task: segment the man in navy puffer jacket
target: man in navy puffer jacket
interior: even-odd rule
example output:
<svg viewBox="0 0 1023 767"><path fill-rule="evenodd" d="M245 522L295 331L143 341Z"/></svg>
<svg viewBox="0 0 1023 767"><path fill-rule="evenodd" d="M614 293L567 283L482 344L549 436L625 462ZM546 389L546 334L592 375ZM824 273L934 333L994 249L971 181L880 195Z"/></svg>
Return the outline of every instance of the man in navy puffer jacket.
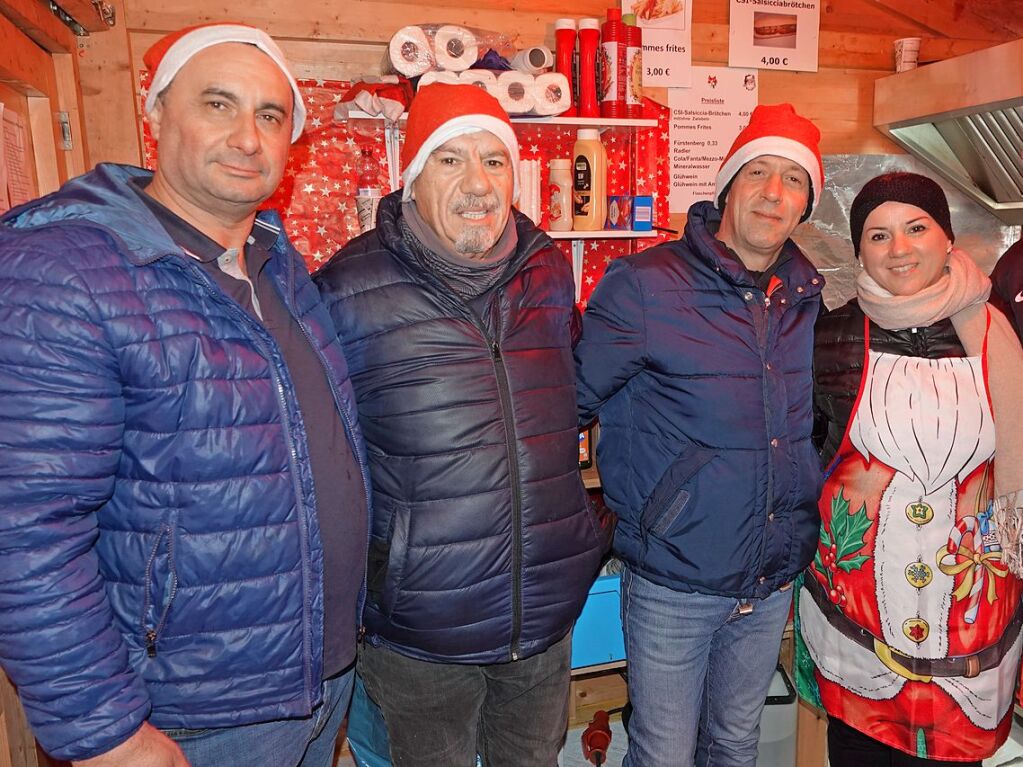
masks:
<svg viewBox="0 0 1023 767"><path fill-rule="evenodd" d="M279 184L291 143L302 131L305 107L280 51L264 32L244 25L214 24L167 36L145 55L154 77L146 112L159 146L159 171L104 164L50 195L8 212L0 229L0 647L0 662L16 686L37 739L53 756L91 767L328 766L349 698L368 536L369 479L347 368L328 313L275 213L255 211Z"/></svg>
<svg viewBox="0 0 1023 767"><path fill-rule="evenodd" d="M717 174L716 203L695 203L681 239L612 263L590 299L577 352L579 415L584 424L600 413L598 458L606 502L619 516L614 549L626 564L622 593L632 715L626 764L632 767L752 767L756 764L759 723L791 601L791 581L812 558L818 527L819 465L812 444L812 335L824 281L788 236L811 212L823 185L818 129L787 105L757 107Z"/></svg>
<svg viewBox="0 0 1023 767"><path fill-rule="evenodd" d="M570 662L569 632L595 575L603 548L579 477L572 355L573 287L568 261L547 236L511 207L518 188L518 145L511 124L496 99L473 85L429 85L418 92L410 109L403 152L404 188L382 199L375 229L350 243L315 275L338 329L350 367L368 450L375 499L365 616L367 635L358 664L369 695L382 708L396 767L474 764L478 748L486 767L554 765L566 729Z"/></svg>

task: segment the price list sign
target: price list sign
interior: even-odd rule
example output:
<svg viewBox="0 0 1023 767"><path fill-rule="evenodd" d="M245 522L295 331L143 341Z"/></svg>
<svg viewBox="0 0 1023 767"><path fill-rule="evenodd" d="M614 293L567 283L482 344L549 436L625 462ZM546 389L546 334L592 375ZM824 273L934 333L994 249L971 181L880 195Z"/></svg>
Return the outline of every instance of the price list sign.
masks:
<svg viewBox="0 0 1023 767"><path fill-rule="evenodd" d="M622 0L622 14L634 13L643 32L643 73L642 82L645 87L689 87L691 81L692 59L691 0Z"/></svg>
<svg viewBox="0 0 1023 767"><path fill-rule="evenodd" d="M796 71L818 72L818 54L820 13L819 0L730 0L729 33L729 66Z"/></svg>
<svg viewBox="0 0 1023 767"><path fill-rule="evenodd" d="M735 137L748 124L751 113L758 103L758 75L755 70L718 67L692 67L692 87L685 89L670 89L669 106L671 110L670 141L671 178L669 208L671 212L685 212L698 200L713 200L716 174Z"/></svg>

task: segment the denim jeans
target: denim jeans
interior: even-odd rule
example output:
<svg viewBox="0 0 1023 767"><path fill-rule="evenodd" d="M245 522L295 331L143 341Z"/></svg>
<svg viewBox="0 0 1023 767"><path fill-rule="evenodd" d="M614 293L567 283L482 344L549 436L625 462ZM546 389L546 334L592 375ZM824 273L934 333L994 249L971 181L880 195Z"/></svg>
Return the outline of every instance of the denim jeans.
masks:
<svg viewBox="0 0 1023 767"><path fill-rule="evenodd" d="M409 658L384 647L364 643L359 653L359 672L370 698L381 708L387 727L393 767L476 767L478 752L484 767L554 767L564 740L568 715L571 645L570 634L540 654L514 662L481 665L434 663Z"/></svg>
<svg viewBox="0 0 1023 767"><path fill-rule="evenodd" d="M332 765L339 728L346 714L351 696L354 676L354 666L346 671L325 681L322 689L323 701L309 717L281 720L234 727L199 730L170 730L165 733L177 742L193 767L328 767Z"/></svg>
<svg viewBox="0 0 1023 767"><path fill-rule="evenodd" d="M791 601L791 589L777 592L763 600L752 600L753 611L741 615L739 599L678 591L653 583L628 569L622 575L622 617L628 663L628 690L633 712L628 728L629 744L623 767L755 767L761 715L778 658L780 644Z"/></svg>

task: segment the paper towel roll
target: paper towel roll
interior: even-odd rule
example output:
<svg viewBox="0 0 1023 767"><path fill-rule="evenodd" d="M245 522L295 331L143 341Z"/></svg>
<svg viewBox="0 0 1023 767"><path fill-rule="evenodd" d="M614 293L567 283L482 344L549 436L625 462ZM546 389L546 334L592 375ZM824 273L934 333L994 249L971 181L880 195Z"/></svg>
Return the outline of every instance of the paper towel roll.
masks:
<svg viewBox="0 0 1023 767"><path fill-rule="evenodd" d="M459 75L453 72L441 71L430 71L423 74L420 78L418 82L417 88L421 88L432 83L459 84Z"/></svg>
<svg viewBox="0 0 1023 767"><path fill-rule="evenodd" d="M547 46L535 46L517 52L511 60L511 65L514 69L535 75L540 74L553 66L554 60L553 52Z"/></svg>
<svg viewBox="0 0 1023 767"><path fill-rule="evenodd" d="M522 114L530 112L535 106L534 85L535 78L531 75L514 70L502 72L498 76L496 97L508 114Z"/></svg>
<svg viewBox="0 0 1023 767"><path fill-rule="evenodd" d="M460 83L475 85L483 89L496 97L497 92L497 75L494 71L483 69L469 69L459 74L458 79Z"/></svg>
<svg viewBox="0 0 1023 767"><path fill-rule="evenodd" d="M417 26L407 26L398 30L391 38L388 50L388 56L391 66L398 72L407 77L416 77L436 67L432 46L423 29Z"/></svg>
<svg viewBox="0 0 1023 767"><path fill-rule="evenodd" d="M474 34L465 28L454 25L446 25L437 29L434 38L434 57L440 69L459 72L467 69L476 62L479 55L478 42Z"/></svg>
<svg viewBox="0 0 1023 767"><path fill-rule="evenodd" d="M533 111L538 115L556 115L567 111L572 105L571 91L567 77L560 73L546 73L535 77L534 92L535 101Z"/></svg>

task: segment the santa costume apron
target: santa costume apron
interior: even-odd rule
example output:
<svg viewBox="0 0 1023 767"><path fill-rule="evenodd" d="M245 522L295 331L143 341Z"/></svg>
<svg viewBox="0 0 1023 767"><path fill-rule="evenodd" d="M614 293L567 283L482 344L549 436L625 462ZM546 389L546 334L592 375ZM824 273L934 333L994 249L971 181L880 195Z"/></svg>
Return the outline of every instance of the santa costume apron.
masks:
<svg viewBox="0 0 1023 767"><path fill-rule="evenodd" d="M802 639L814 664L812 682L827 713L884 744L921 758L968 761L989 757L1007 737L1020 656L1020 582L1004 568L992 518L994 429L986 377L987 340L981 357L931 359L870 351L869 322L865 317L865 359L860 388L843 441L828 470L820 502L822 525L816 558L805 574L799 596L799 617Z"/></svg>

